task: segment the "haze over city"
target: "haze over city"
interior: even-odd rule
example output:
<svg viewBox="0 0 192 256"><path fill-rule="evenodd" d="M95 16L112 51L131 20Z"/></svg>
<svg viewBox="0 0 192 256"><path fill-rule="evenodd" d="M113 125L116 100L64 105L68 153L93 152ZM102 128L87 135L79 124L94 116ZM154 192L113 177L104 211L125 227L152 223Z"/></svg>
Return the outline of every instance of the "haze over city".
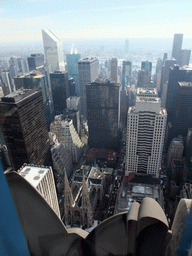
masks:
<svg viewBox="0 0 192 256"><path fill-rule="evenodd" d="M192 27L191 14L192 8L190 0L162 0L154 1L150 0L120 1L104 1L100 0L94 1L85 0L81 1L77 0L68 1L56 0L22 0L18 1L8 0L2 0L0 3L0 12L1 16L0 21L1 30L0 35L1 39L1 43L12 42L37 41L41 41L41 29L49 29L59 36L63 40L67 39L116 38L171 38L174 33L184 33L186 38L192 38L192 33L190 27Z"/></svg>

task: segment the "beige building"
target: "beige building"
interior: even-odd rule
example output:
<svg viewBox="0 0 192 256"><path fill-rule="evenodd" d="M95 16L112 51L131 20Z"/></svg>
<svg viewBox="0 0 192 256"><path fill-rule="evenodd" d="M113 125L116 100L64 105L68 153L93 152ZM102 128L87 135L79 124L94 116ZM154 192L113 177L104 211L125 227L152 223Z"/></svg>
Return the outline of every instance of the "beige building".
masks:
<svg viewBox="0 0 192 256"><path fill-rule="evenodd" d="M32 186L36 188L37 190L47 202L57 215L60 219L61 218L60 213L56 191L56 190L53 173L51 167L38 166L30 165L23 165L19 171L18 169L18 173L29 182Z"/></svg>
<svg viewBox="0 0 192 256"><path fill-rule="evenodd" d="M164 141L165 131L166 126L167 114L166 109L161 108L161 103L160 98L150 97L140 97L136 96L136 104L134 107L130 107L128 111L127 130L126 160L126 177L132 172L136 173L149 174L159 177L159 172L161 165L161 161Z"/></svg>

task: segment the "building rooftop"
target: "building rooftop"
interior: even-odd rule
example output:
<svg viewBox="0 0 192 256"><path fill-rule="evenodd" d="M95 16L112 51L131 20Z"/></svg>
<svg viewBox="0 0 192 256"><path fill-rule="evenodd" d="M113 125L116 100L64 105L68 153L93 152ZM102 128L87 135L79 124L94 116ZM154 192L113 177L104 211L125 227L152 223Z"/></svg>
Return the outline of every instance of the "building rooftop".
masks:
<svg viewBox="0 0 192 256"><path fill-rule="evenodd" d="M47 30L43 30L48 36L52 38L52 40L57 41L55 42L60 42L60 41L50 30L46 29Z"/></svg>
<svg viewBox="0 0 192 256"><path fill-rule="evenodd" d="M140 96L145 96L143 95L148 96L156 96L157 98L157 89L153 88L155 89L150 89L138 87L137 90L137 95Z"/></svg>
<svg viewBox="0 0 192 256"><path fill-rule="evenodd" d="M192 87L192 82L179 82L179 85L182 87Z"/></svg>
<svg viewBox="0 0 192 256"><path fill-rule="evenodd" d="M38 185L49 170L49 167L40 166L36 166L26 165L19 170L19 174L23 177L35 187L39 186Z"/></svg>
<svg viewBox="0 0 192 256"><path fill-rule="evenodd" d="M77 62L80 63L84 63L91 62L96 60L97 62L97 58L95 57L87 57L83 59L81 59Z"/></svg>
<svg viewBox="0 0 192 256"><path fill-rule="evenodd" d="M160 103L161 101L159 97L146 97L148 96L144 97L138 96L136 97L136 101L141 102L149 102L156 103Z"/></svg>
<svg viewBox="0 0 192 256"><path fill-rule="evenodd" d="M23 99L35 93L36 92L38 92L38 90L34 89L22 89L24 88L20 89L5 96L1 98L1 102L11 102L9 103L13 102L12 103L21 101Z"/></svg>

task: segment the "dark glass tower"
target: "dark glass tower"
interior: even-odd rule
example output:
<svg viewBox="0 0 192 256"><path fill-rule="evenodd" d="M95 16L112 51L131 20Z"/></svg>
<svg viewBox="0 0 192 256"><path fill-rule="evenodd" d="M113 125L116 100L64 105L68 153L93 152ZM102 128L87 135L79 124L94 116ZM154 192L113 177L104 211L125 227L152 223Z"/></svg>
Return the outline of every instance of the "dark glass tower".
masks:
<svg viewBox="0 0 192 256"><path fill-rule="evenodd" d="M172 57L176 59L177 61L179 57L179 52L181 49L182 48L183 34L174 34L173 46L172 51Z"/></svg>
<svg viewBox="0 0 192 256"><path fill-rule="evenodd" d="M0 107L0 122L3 134L8 151L10 160L13 168L16 171L25 163L40 165L46 164L49 148L48 130L47 129L44 109L42 95L41 91L31 90L24 90L22 89L1 98Z"/></svg>
<svg viewBox="0 0 192 256"><path fill-rule="evenodd" d="M87 109L88 115L89 137L89 146L99 148L107 148L118 149L118 135L119 123L120 109L119 105L120 99L120 94L119 85L117 85L108 81L100 79L96 79L95 81L91 83L86 86L87 92Z"/></svg>
<svg viewBox="0 0 192 256"><path fill-rule="evenodd" d="M61 114L62 114L64 110L66 107L66 99L70 96L69 93L69 86L68 73L65 71L55 71L54 73L50 73L50 79L52 92L54 108L55 112L56 115Z"/></svg>
<svg viewBox="0 0 192 256"><path fill-rule="evenodd" d="M80 60L81 56L82 55L78 54L72 53L74 54L66 54L67 65L67 69L69 77L69 78L73 78L75 83L75 92L76 90L75 94L78 96L80 96L79 80L78 67L78 61Z"/></svg>
<svg viewBox="0 0 192 256"><path fill-rule="evenodd" d="M186 136L188 128L192 126L192 85L191 86L192 78L192 69L188 68L180 68L179 65L174 65L174 67L171 67L169 75L168 86L167 93L166 106L168 117L168 137L167 146L173 138L179 135Z"/></svg>

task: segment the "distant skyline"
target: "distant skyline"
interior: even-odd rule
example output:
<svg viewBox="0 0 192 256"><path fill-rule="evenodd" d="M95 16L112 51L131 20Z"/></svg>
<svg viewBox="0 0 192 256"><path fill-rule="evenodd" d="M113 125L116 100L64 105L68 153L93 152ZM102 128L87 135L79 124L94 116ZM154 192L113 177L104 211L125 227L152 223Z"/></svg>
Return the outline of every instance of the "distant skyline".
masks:
<svg viewBox="0 0 192 256"><path fill-rule="evenodd" d="M1 43L11 42L42 41L41 29L50 29L58 37L62 40L76 39L113 38L142 38L157 37L173 38L173 34L178 33L184 34L184 38L192 38L192 20L191 16L192 10L192 5L190 0L159 0L155 1L149 0L98 0L94 1L86 0L73 0L69 1L65 0L21 0L17 1L11 0L0 0L0 25L1 29L0 33Z"/></svg>

